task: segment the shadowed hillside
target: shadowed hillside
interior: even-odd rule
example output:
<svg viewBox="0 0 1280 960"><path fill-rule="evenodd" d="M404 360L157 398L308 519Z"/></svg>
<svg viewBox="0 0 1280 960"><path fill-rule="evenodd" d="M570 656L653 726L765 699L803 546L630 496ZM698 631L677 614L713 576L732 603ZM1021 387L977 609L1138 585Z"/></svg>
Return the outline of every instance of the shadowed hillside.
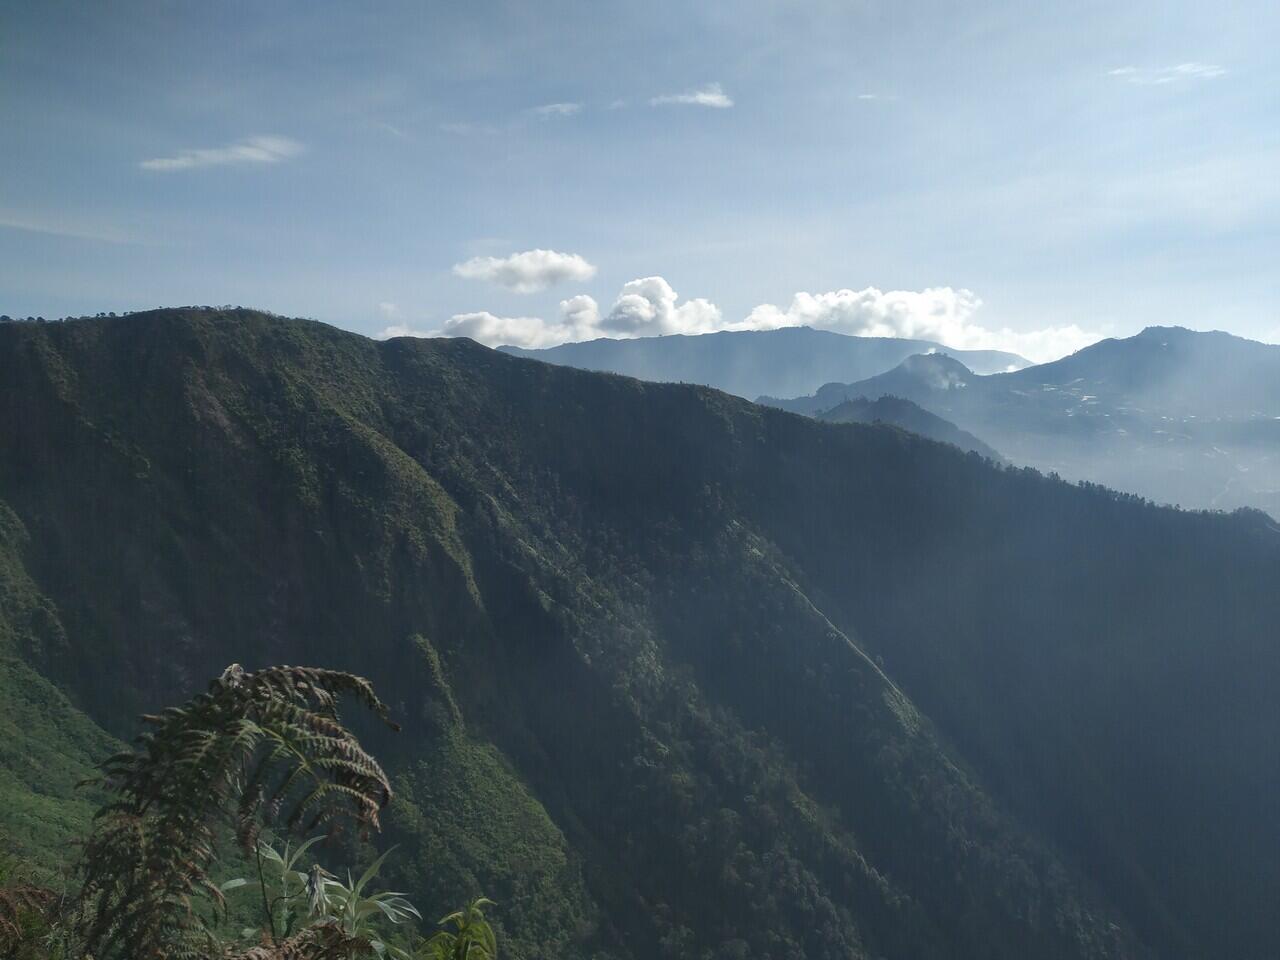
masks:
<svg viewBox="0 0 1280 960"><path fill-rule="evenodd" d="M1002 459L996 451L976 437L942 418L930 413L911 401L889 395L883 395L873 401L861 396L848 399L830 409L819 412L816 418L830 423L878 423L889 424L934 440L952 444L967 452L971 451L998 462Z"/></svg>

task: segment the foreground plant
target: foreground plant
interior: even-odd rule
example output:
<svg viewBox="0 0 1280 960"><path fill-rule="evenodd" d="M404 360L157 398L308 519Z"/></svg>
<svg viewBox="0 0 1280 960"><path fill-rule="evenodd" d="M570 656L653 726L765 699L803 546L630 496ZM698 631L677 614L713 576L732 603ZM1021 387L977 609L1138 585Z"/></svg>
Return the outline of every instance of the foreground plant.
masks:
<svg viewBox="0 0 1280 960"><path fill-rule="evenodd" d="M379 812L391 798L390 782L381 767L338 720L337 701L347 695L387 722L387 711L367 680L347 673L302 667L276 667L249 673L235 664L187 705L144 718L150 727L135 750L114 756L103 765L102 785L114 798L100 810L85 849L81 903L88 921L83 932L86 952L98 960L202 960L225 952L197 904L211 905L211 919L225 914L225 892L210 877L219 829L230 826L246 854L254 853L263 826L309 830L347 819L363 832L379 826ZM308 940L340 942L342 931L307 932ZM285 946L290 934L269 930L273 948Z"/></svg>
<svg viewBox="0 0 1280 960"><path fill-rule="evenodd" d="M497 944L480 908L491 903L482 899L441 922L455 926L410 951L388 942L381 929L421 919L402 893L369 890L390 851L378 857L356 880L342 881L305 857L319 841L346 824L365 834L379 827L379 814L391 798L390 782L380 766L338 719L339 698L354 699L394 728L368 680L344 672L286 666L248 672L235 664L187 704L144 719L149 726L135 749L107 759L99 785L111 797L95 816L93 831L84 846L79 894L65 899L29 881L0 860L0 958L18 960L353 960L368 957L414 960L419 957L493 960ZM250 885L241 877L217 885L212 878L218 840L229 831L256 868L263 925L242 932L239 945L225 943L218 930L227 922L226 893ZM294 847L287 834L322 827L327 831ZM279 850L262 835L266 829L285 840Z"/></svg>
<svg viewBox="0 0 1280 960"><path fill-rule="evenodd" d="M263 840L258 845L259 880L266 926L244 931L246 937L281 942L289 938L300 925L325 925L333 927L347 945L348 955L355 956L370 952L379 957L389 956L401 960L411 960L408 952L385 941L380 932L381 923L396 925L421 919L421 915L402 893L389 891L371 892L369 887L392 850L383 853L354 881L348 871L346 884L316 863L306 870L298 869L306 852L324 837L315 837L294 849L287 842L280 852ZM269 881L260 867L265 864L270 866L274 875Z"/></svg>
<svg viewBox="0 0 1280 960"><path fill-rule="evenodd" d="M57 899L57 894L26 877L15 863L0 858L0 956L14 960L34 960L43 956L43 944L52 932L51 920Z"/></svg>
<svg viewBox="0 0 1280 960"><path fill-rule="evenodd" d="M483 908L496 905L491 901L482 897L476 899L463 910L451 914L440 921L440 925L454 928L440 931L425 944L420 955L424 960L491 960L497 956L496 937L483 912Z"/></svg>

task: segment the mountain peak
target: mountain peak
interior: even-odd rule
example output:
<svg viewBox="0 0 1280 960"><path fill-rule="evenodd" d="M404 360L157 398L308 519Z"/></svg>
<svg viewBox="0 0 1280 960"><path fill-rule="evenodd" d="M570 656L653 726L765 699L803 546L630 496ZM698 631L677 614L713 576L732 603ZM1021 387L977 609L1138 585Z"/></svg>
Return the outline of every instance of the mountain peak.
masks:
<svg viewBox="0 0 1280 960"><path fill-rule="evenodd" d="M945 353L939 352L931 352L910 356L888 375L900 374L908 376L933 390L948 390L966 386L973 379L974 373L964 363Z"/></svg>

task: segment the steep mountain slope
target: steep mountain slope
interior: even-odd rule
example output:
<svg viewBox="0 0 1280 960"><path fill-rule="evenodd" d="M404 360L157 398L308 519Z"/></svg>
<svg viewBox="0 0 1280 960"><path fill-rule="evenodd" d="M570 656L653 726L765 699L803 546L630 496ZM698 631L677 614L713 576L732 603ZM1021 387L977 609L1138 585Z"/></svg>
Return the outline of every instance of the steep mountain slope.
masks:
<svg viewBox="0 0 1280 960"><path fill-rule="evenodd" d="M27 530L20 562L63 623L71 657L33 648L22 655L113 733L127 734L136 710L174 701L230 662L314 662L366 672L396 709L406 732L377 743L401 789L387 839L402 841L401 874L428 912L481 888L498 900L510 956L1015 958L1270 955L1280 943L1270 892L1280 883L1272 799L1280 782L1277 700L1280 534L1261 517L1184 514L1010 470L897 430L818 423L698 388L654 385L519 360L465 341L368 340L308 322L190 310L0 330L0 493Z"/></svg>
<svg viewBox="0 0 1280 960"><path fill-rule="evenodd" d="M763 394L787 397L810 393L826 382L858 380L884 372L911 355L945 348L931 341L850 336L802 327L765 331L731 331L691 336L679 335L622 340L600 339L537 350L503 347L503 352L582 369L619 373L652 381L703 384L751 399ZM950 351L975 371L994 373L1028 366L1028 361L1014 354L997 351Z"/></svg>
<svg viewBox="0 0 1280 960"><path fill-rule="evenodd" d="M84 835L94 808L94 796L76 785L93 776L95 764L121 747L71 704L61 692L31 667L29 660L66 656L71 650L53 604L36 590L19 559L27 540L25 529L7 505L0 501L0 849L49 869L69 863L73 841Z"/></svg>
<svg viewBox="0 0 1280 960"><path fill-rule="evenodd" d="M996 451L976 437L942 418L930 413L911 401L891 395L882 395L873 401L862 396L848 399L834 407L817 414L817 419L832 423L856 423L869 424L880 423L895 426L927 438L954 445L967 452L973 452L996 461L1003 459Z"/></svg>
<svg viewBox="0 0 1280 960"><path fill-rule="evenodd" d="M1006 374L979 377L953 358L937 355L912 357L890 372L857 382L826 384L813 395L789 400L762 397L760 401L809 415L854 397L876 398L886 394L907 398L987 440L1015 462L1136 492L1162 502L1212 508L1256 507L1280 516L1280 348L1217 333L1198 333L1177 328L1151 328L1132 338L1101 342L1062 360Z"/></svg>

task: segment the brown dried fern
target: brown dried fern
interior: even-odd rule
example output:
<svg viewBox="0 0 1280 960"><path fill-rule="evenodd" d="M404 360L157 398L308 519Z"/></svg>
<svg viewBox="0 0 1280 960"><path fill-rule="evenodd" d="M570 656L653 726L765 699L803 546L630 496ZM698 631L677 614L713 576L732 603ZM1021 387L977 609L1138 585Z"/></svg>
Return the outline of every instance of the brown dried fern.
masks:
<svg viewBox="0 0 1280 960"><path fill-rule="evenodd" d="M7 956L16 952L26 936L26 926L30 920L47 921L58 896L53 891L24 882L19 882L0 888L0 955Z"/></svg>

